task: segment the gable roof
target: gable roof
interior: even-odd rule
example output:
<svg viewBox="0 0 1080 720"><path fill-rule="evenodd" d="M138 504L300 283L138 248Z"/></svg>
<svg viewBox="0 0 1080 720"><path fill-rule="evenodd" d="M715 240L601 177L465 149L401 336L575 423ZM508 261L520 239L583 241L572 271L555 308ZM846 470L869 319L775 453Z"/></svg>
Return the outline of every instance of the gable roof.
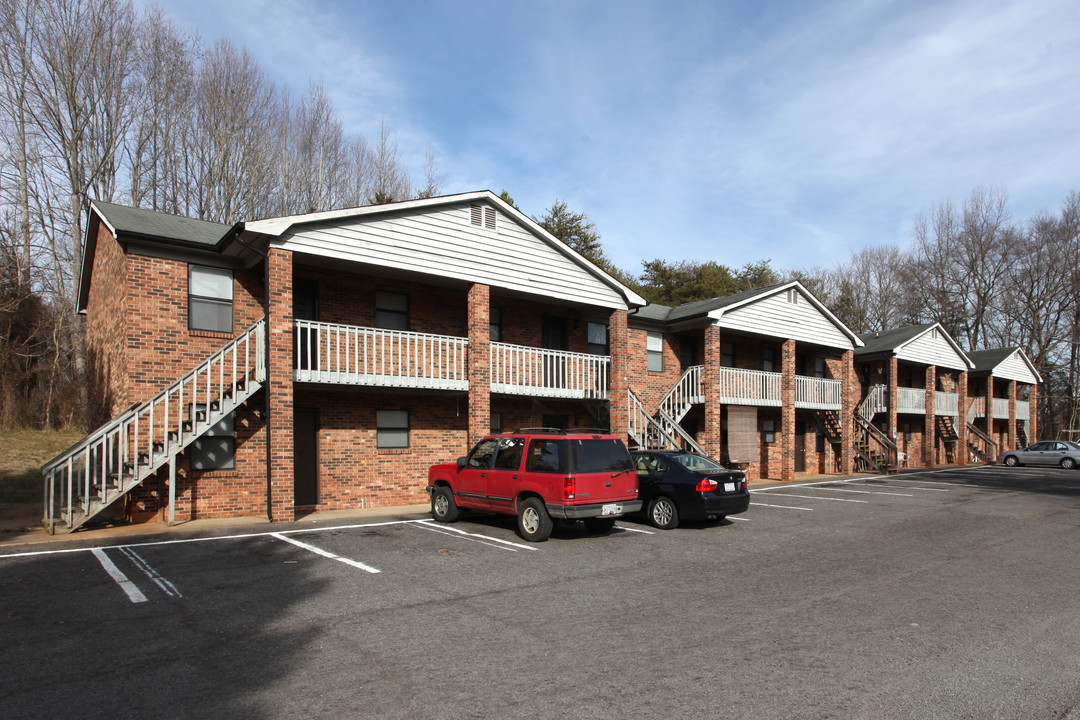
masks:
<svg viewBox="0 0 1080 720"><path fill-rule="evenodd" d="M884 331L863 333L860 337L864 343L863 347L856 351L856 357L863 358L874 355L894 355L901 359L960 370L968 370L974 367L969 356L939 323L906 326Z"/></svg>
<svg viewBox="0 0 1080 720"><path fill-rule="evenodd" d="M970 352L968 356L974 364L974 372L991 374L996 377L1028 383L1041 383L1042 379L1036 368L1019 346L1009 346L1001 348L996 348Z"/></svg>
<svg viewBox="0 0 1080 720"><path fill-rule="evenodd" d="M267 219L243 223L243 232L268 238L271 244L301 252L450 278L467 282L481 282L501 289L611 307L635 307L647 304L641 296L605 272L490 191L489 190L372 206ZM497 231L475 222L470 223L470 208L481 205L490 206L502 215Z"/></svg>
<svg viewBox="0 0 1080 720"><path fill-rule="evenodd" d="M716 325L729 326L727 320L734 317L741 310L794 289L840 334L853 346L858 347L862 345L860 338L843 323L823 304L798 281L791 281L737 292L726 296L696 301L673 307L661 305L649 305L634 312L633 317L650 322L669 325L697 318L708 318ZM768 335L768 327L760 326L756 331Z"/></svg>

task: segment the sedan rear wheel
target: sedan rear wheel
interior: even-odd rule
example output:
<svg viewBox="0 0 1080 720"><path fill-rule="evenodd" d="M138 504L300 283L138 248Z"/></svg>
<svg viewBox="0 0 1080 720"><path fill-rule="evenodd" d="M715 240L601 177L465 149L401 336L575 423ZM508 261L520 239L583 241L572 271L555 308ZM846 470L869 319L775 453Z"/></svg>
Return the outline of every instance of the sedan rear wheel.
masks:
<svg viewBox="0 0 1080 720"><path fill-rule="evenodd" d="M1070 457L1064 457L1060 462L1060 466L1065 469L1072 469L1076 467L1076 463L1074 459Z"/></svg>
<svg viewBox="0 0 1080 720"><path fill-rule="evenodd" d="M678 511L674 503L670 498L663 496L658 496L652 500L649 507L648 514L649 519L652 525L659 529L672 529L678 525Z"/></svg>

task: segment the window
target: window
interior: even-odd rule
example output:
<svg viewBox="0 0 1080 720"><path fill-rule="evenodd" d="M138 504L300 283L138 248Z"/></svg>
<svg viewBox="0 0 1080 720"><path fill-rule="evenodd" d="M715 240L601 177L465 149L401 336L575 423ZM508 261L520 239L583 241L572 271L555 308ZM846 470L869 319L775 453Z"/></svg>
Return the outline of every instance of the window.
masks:
<svg viewBox="0 0 1080 720"><path fill-rule="evenodd" d="M588 343L587 347L590 354L607 356L609 354L608 335L608 327L604 324L589 322L587 325L588 338L587 339Z"/></svg>
<svg viewBox="0 0 1080 720"><path fill-rule="evenodd" d="M721 365L724 367L735 367L735 348L733 343L727 342L721 342Z"/></svg>
<svg viewBox="0 0 1080 720"><path fill-rule="evenodd" d="M826 378L826 371L825 358L821 356L815 356L814 361L814 367L815 377L820 378Z"/></svg>
<svg viewBox="0 0 1080 720"><path fill-rule="evenodd" d="M501 329L502 327L502 315L501 308L492 307L489 311L489 338L491 342L502 342L502 337Z"/></svg>
<svg viewBox="0 0 1080 720"><path fill-rule="evenodd" d="M515 437L503 439L497 453L494 465L494 469L508 470L516 470L520 469L521 459L525 444L524 438L519 438Z"/></svg>
<svg viewBox="0 0 1080 720"><path fill-rule="evenodd" d="M775 349L771 348L765 348L763 351L763 370L767 372L775 372Z"/></svg>
<svg viewBox="0 0 1080 720"><path fill-rule="evenodd" d="M648 332L647 339L647 370L659 372L663 370L663 334L658 332Z"/></svg>
<svg viewBox="0 0 1080 720"><path fill-rule="evenodd" d="M490 468L498 443L497 439L485 439L478 444L470 454L466 465L471 468Z"/></svg>
<svg viewBox="0 0 1080 720"><path fill-rule="evenodd" d="M235 469L235 436L233 414L230 413L210 428L201 436L192 443L189 459L190 469L199 471L230 470ZM191 407L192 418L205 416L206 404L196 404Z"/></svg>
<svg viewBox="0 0 1080 720"><path fill-rule="evenodd" d="M231 270L193 265L189 265L189 329L228 333L232 333L233 317L233 275Z"/></svg>
<svg viewBox="0 0 1080 720"><path fill-rule="evenodd" d="M770 444L775 443L775 421L771 419L763 419L762 424L762 429L765 442Z"/></svg>
<svg viewBox="0 0 1080 720"><path fill-rule="evenodd" d="M503 424L502 419L502 413L491 413L490 418L490 432L494 434L501 433Z"/></svg>
<svg viewBox="0 0 1080 720"><path fill-rule="evenodd" d="M376 327L381 329L402 330L408 330L408 296L402 293L381 292L376 292Z"/></svg>
<svg viewBox="0 0 1080 720"><path fill-rule="evenodd" d="M564 440L546 439L533 439L530 443L527 461L526 470L532 472L562 472L566 456Z"/></svg>
<svg viewBox="0 0 1080 720"><path fill-rule="evenodd" d="M409 424L408 411L386 410L378 410L377 415L377 448L409 448Z"/></svg>
<svg viewBox="0 0 1080 720"><path fill-rule="evenodd" d="M788 303L794 304L798 304L799 294L797 288L789 288L786 292L786 298Z"/></svg>

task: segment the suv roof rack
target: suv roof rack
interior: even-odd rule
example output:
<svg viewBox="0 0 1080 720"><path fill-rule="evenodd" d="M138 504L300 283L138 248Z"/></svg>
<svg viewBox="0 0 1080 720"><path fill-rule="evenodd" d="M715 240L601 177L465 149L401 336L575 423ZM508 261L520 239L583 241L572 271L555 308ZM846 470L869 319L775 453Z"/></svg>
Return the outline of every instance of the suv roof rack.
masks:
<svg viewBox="0 0 1080 720"><path fill-rule="evenodd" d="M526 427L519 428L514 432L519 433L548 434L611 434L609 429L591 427L581 428L565 428L543 427Z"/></svg>

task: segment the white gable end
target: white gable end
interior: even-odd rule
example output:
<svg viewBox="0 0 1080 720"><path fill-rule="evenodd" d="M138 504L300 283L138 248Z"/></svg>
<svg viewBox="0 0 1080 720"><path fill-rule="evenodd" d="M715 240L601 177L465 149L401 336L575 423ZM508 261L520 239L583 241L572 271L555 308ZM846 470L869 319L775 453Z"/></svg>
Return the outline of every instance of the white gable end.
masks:
<svg viewBox="0 0 1080 720"><path fill-rule="evenodd" d="M565 301L618 309L626 308L626 301L616 290L511 218L484 202L479 225L473 224L473 213L469 202L458 204L342 219L326 224L300 225L283 235L278 245L290 251L340 259L458 280Z"/></svg>
<svg viewBox="0 0 1080 720"><path fill-rule="evenodd" d="M846 350L853 348L852 340L831 320L816 307L804 293L796 292L797 302L790 302L788 290L750 301L744 305L732 309L710 313L714 317L718 317L718 325L722 328L787 339Z"/></svg>
<svg viewBox="0 0 1080 720"><path fill-rule="evenodd" d="M1019 351L1013 353L993 369L993 377L1016 381L1029 384L1038 384L1038 379L1032 372L1030 368L1021 355Z"/></svg>
<svg viewBox="0 0 1080 720"><path fill-rule="evenodd" d="M932 328L900 348L896 355L898 359L925 365L931 365L943 368L962 371L969 369L967 362L950 343L940 328Z"/></svg>

